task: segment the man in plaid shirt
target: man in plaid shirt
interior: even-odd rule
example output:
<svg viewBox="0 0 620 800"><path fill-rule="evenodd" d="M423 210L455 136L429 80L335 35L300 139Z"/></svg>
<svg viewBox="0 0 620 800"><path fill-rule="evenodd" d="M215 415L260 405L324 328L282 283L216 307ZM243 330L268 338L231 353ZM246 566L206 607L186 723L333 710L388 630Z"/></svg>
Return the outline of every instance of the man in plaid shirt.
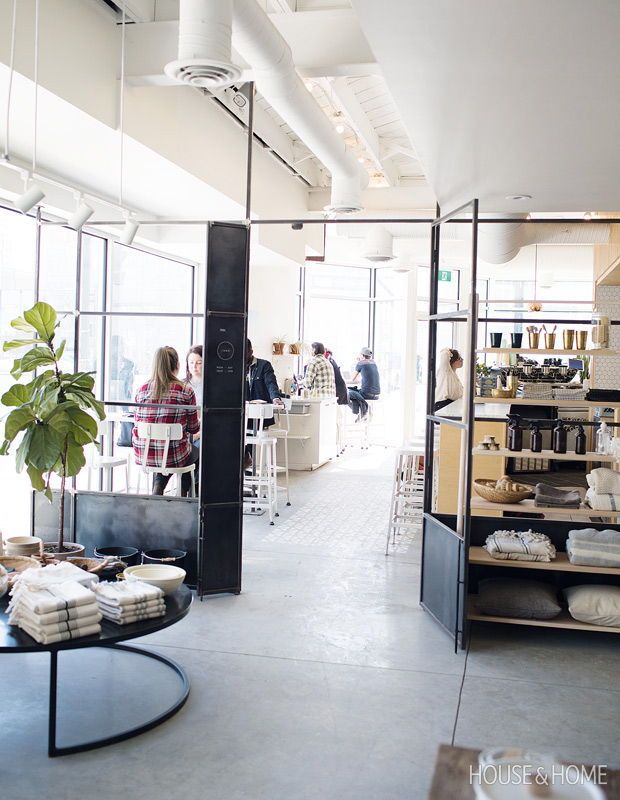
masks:
<svg viewBox="0 0 620 800"><path fill-rule="evenodd" d="M336 392L335 377L333 368L331 364L325 357L325 348L323 344L319 342L313 342L312 347L313 357L308 365L304 382L305 387L309 390L311 398L321 398L336 397Z"/></svg>
<svg viewBox="0 0 620 800"><path fill-rule="evenodd" d="M146 405L135 409L134 423L182 424L183 430L183 438L169 443L166 467L178 467L185 466L198 461L198 450L192 446L191 435L199 432L200 428L198 410L166 408ZM155 361L159 360L163 379L158 382L160 396L156 398L154 388L157 372L154 367L154 377L139 389L135 399L135 403L156 403L164 405L192 406L197 404L193 389L175 376L179 365L178 356L173 348L161 348L156 352ZM136 426L133 430L133 447L137 463L149 466L161 466L165 440L151 441L148 454L144 463L144 450L145 440L138 438ZM162 495L170 476L156 473L153 483L153 493ZM182 479L182 487L184 496L191 486L189 474L183 474Z"/></svg>

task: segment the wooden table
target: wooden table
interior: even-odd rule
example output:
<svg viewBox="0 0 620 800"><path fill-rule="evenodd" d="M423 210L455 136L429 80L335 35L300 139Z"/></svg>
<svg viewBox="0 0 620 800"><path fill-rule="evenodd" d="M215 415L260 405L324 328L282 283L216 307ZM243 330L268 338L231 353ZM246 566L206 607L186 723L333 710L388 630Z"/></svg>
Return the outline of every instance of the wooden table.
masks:
<svg viewBox="0 0 620 800"><path fill-rule="evenodd" d="M475 800L475 793L470 783L470 767L477 767L480 750L458 747L442 744L439 748L433 778L428 800ZM605 775L607 783L601 788L609 800L620 800L620 770L607 769Z"/></svg>

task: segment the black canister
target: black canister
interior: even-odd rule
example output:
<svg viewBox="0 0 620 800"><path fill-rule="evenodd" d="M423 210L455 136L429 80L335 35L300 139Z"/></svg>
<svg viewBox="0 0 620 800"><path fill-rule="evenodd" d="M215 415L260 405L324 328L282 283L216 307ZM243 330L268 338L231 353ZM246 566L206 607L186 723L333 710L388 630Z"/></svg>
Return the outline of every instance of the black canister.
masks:
<svg viewBox="0 0 620 800"><path fill-rule="evenodd" d="M586 437L583 426L579 424L578 431L575 441L575 454L582 455L586 455Z"/></svg>
<svg viewBox="0 0 620 800"><path fill-rule="evenodd" d="M99 547L94 548L94 554L96 558L104 558L112 556L123 561L130 566L137 565L139 562L139 551L133 547L114 547L110 546L106 547Z"/></svg>
<svg viewBox="0 0 620 800"><path fill-rule="evenodd" d="M508 435L508 449L514 452L518 452L522 451L523 444L522 439L522 429L515 420L512 420L509 426Z"/></svg>
<svg viewBox="0 0 620 800"><path fill-rule="evenodd" d="M567 432L562 420L557 420L557 424L553 431L553 449L554 453L562 454L567 452Z"/></svg>
<svg viewBox="0 0 620 800"><path fill-rule="evenodd" d="M542 435L538 426L536 425L532 425L530 431L531 429L530 438L530 448L532 452L540 453L542 450Z"/></svg>

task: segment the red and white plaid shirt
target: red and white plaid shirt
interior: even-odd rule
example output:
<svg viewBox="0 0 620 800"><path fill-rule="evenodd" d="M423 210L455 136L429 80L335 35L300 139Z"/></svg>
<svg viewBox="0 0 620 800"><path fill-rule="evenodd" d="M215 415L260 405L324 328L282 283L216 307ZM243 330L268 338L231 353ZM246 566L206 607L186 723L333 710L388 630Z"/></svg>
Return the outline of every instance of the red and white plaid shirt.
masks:
<svg viewBox="0 0 620 800"><path fill-rule="evenodd" d="M192 446L190 434L195 434L200 430L199 412L185 409L157 408L153 405L135 409L134 423L155 423L170 424L179 423L183 426L184 436L181 440L170 442L166 466L171 467L185 466L189 461ZM168 393L158 401L163 404L198 405L192 387L179 381L171 385ZM159 466L163 457L164 441L151 441L146 466ZM133 447L137 463L143 464L145 440L138 438L137 427L133 427ZM151 402L150 394L151 390L149 382L140 388L135 397L135 403Z"/></svg>

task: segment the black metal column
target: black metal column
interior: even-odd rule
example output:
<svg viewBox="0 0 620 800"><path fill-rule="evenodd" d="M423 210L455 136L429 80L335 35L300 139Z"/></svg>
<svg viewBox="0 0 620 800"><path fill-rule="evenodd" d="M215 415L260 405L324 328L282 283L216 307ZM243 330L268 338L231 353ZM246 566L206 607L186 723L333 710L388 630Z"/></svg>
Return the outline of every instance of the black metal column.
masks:
<svg viewBox="0 0 620 800"><path fill-rule="evenodd" d="M245 431L244 397L249 263L249 224L209 223L208 233L203 360L203 402L200 447L200 531L199 552L200 562L199 595L227 592L239 593L241 589L242 522L243 505L242 490L242 472Z"/></svg>

